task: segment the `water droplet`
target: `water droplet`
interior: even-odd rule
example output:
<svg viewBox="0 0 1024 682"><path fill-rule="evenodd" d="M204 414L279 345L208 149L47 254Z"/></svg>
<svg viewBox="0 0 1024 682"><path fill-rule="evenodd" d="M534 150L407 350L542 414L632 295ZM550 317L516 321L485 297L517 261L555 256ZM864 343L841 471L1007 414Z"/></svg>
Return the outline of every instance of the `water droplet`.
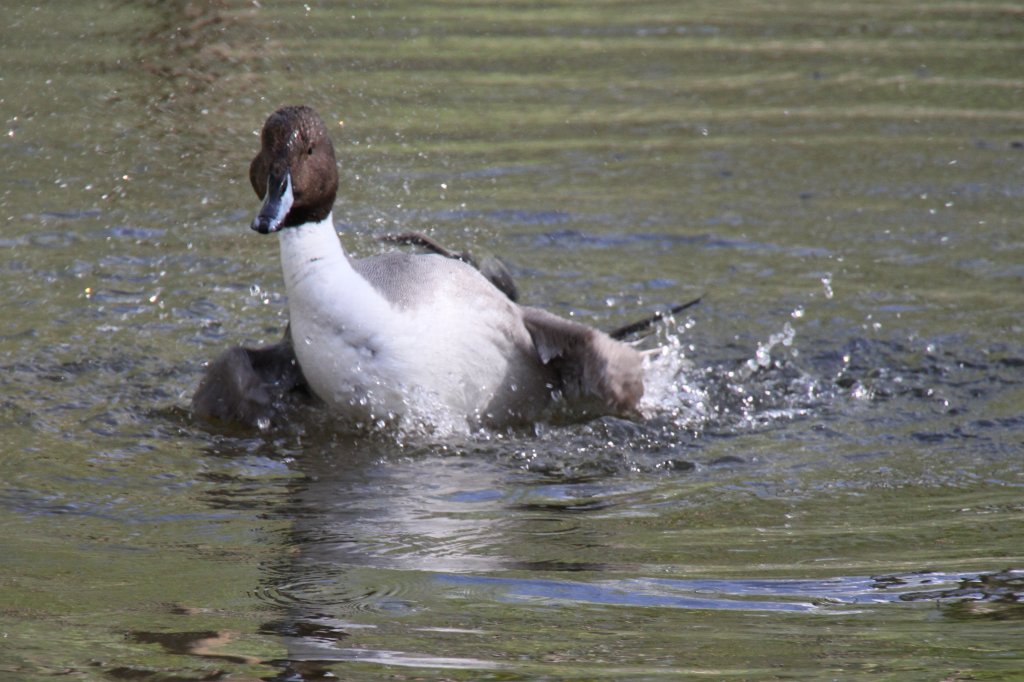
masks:
<svg viewBox="0 0 1024 682"><path fill-rule="evenodd" d="M783 330L783 334L781 338L781 341L784 346L791 346L793 341L795 337L795 330L788 322L784 324Z"/></svg>

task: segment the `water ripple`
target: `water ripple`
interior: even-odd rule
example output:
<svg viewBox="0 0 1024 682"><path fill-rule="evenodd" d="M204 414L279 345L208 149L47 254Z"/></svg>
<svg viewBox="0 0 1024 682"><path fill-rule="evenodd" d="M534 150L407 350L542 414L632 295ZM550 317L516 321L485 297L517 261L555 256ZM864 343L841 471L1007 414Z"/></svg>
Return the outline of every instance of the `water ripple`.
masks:
<svg viewBox="0 0 1024 682"><path fill-rule="evenodd" d="M957 600L966 597L989 599L1015 604L1021 599L1021 571L1007 571L999 574L961 575L933 572L874 577L839 577L820 579L789 579L683 580L642 577L588 583L575 581L507 578L453 574L437 575L437 582L460 590L471 589L477 597L488 594L495 600L549 605L596 604L635 607L649 607L706 610L777 611L811 613L829 613L844 607L912 601Z"/></svg>

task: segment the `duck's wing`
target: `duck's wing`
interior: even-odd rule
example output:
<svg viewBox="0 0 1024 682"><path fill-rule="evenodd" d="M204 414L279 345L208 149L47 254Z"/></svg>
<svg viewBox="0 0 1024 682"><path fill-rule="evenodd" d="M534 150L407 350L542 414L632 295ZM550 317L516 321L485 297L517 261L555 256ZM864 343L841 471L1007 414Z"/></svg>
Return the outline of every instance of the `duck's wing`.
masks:
<svg viewBox="0 0 1024 682"><path fill-rule="evenodd" d="M519 291L507 264L500 258L496 256L485 256L481 261L474 263L479 271L498 289L506 295L508 299L514 302L519 302Z"/></svg>
<svg viewBox="0 0 1024 682"><path fill-rule="evenodd" d="M269 423L276 414L277 405L286 394L303 388L306 384L294 352L289 327L280 343L257 348L231 347L210 363L192 401L192 413L203 420L217 420L261 427Z"/></svg>
<svg viewBox="0 0 1024 682"><path fill-rule="evenodd" d="M638 415L638 404L644 390L641 354L628 345L613 339L606 334L588 326L567 320L537 308L523 306L521 309L524 323L531 337L541 362L554 370L563 393L570 402L597 400L609 411L624 416Z"/></svg>

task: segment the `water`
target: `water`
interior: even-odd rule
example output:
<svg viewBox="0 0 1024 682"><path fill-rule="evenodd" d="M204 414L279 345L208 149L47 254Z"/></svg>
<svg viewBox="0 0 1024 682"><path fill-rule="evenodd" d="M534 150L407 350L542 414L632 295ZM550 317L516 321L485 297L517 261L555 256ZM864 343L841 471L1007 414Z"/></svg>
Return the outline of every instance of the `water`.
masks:
<svg viewBox="0 0 1024 682"><path fill-rule="evenodd" d="M9 2L0 34L3 175L0 179L0 312L0 678L16 680L383 679L1018 679L1024 670L1020 633L1024 464L1021 201L1024 161L1020 23L1013 7L990 3L555 3L546 5L89 2L64 7ZM192 421L186 409L205 362L228 344L275 341L287 317L275 243L246 228L258 204L245 177L263 118L281 103L312 104L330 124L343 167L337 221L354 253L373 253L383 233L421 229L451 247L506 258L526 301L607 329L700 295L703 302L658 330L643 423L613 420L451 438L344 437L314 408L262 433L212 428Z"/></svg>

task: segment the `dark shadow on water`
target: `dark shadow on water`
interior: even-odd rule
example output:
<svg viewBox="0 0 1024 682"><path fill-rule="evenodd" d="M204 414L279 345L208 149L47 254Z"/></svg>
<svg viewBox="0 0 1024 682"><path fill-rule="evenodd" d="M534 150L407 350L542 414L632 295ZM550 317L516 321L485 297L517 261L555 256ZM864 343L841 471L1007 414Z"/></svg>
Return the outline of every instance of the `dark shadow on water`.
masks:
<svg viewBox="0 0 1024 682"><path fill-rule="evenodd" d="M939 602L946 617L955 620L982 620L1009 621L1024 620L1024 569L1008 569L993 573L957 577L955 587L948 587L950 579L941 575L937 579L927 572L910 576L893 575L876 578L876 583L886 589L911 587L917 590L899 593L899 599L910 602Z"/></svg>

